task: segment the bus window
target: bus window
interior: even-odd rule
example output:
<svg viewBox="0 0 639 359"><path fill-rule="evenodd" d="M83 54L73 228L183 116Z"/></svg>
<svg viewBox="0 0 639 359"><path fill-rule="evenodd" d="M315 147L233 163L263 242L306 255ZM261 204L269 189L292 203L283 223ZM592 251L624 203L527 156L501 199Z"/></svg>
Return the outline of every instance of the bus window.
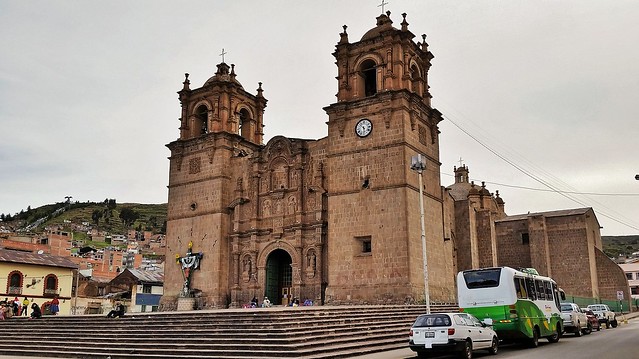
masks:
<svg viewBox="0 0 639 359"><path fill-rule="evenodd" d="M524 279L515 277L514 280L515 288L518 300L519 299L526 299L528 296L526 291Z"/></svg>
<svg viewBox="0 0 639 359"><path fill-rule="evenodd" d="M545 281L544 280L544 284L546 291L546 299L549 300L553 300L553 292L551 284L551 282Z"/></svg>
<svg viewBox="0 0 639 359"><path fill-rule="evenodd" d="M537 293L537 298L540 300L544 300L546 299L544 285L543 287L543 282L540 280L535 280L536 291Z"/></svg>
<svg viewBox="0 0 639 359"><path fill-rule="evenodd" d="M537 298L536 293L534 280L531 278L527 278L525 279L526 289L527 291L531 300L536 300Z"/></svg>
<svg viewBox="0 0 639 359"><path fill-rule="evenodd" d="M552 283L552 287L554 294L554 299L555 303L559 309L560 305L559 291L555 283ZM563 300L565 298L562 298L562 299ZM564 297L566 296L562 296Z"/></svg>
<svg viewBox="0 0 639 359"><path fill-rule="evenodd" d="M466 287L470 289L496 287L500 286L499 285L500 276L501 272L501 268L494 269L477 271L467 271L463 273L464 279L466 283Z"/></svg>

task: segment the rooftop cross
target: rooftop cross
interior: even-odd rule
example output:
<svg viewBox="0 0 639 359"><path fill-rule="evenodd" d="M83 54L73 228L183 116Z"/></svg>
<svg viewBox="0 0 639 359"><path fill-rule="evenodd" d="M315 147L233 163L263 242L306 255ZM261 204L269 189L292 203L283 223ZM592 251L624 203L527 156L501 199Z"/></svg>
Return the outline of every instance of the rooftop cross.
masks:
<svg viewBox="0 0 639 359"><path fill-rule="evenodd" d="M460 166L461 168L463 165L463 160L461 156L459 160Z"/></svg>
<svg viewBox="0 0 639 359"><path fill-rule="evenodd" d="M220 55L222 58L222 63L224 63L224 55L228 53L224 51L224 48L222 48L222 51Z"/></svg>
<svg viewBox="0 0 639 359"><path fill-rule="evenodd" d="M381 4L377 6L380 7L381 7L381 12L383 15L384 11L384 6L389 4L386 2L384 1L386 0L382 0Z"/></svg>

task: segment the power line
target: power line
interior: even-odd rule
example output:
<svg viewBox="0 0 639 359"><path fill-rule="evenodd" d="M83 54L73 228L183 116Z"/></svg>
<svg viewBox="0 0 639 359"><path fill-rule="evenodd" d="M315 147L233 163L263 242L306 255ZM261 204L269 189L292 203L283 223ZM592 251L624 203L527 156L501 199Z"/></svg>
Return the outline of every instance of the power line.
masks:
<svg viewBox="0 0 639 359"><path fill-rule="evenodd" d="M442 116L465 134L487 150L528 177L548 188L547 192L554 192L584 207L594 207L573 196L582 192L572 191L563 191L551 183L552 180L564 186L569 187L574 190L575 189L550 173L545 174L551 179L547 180L536 175L522 166L517 164L512 160L497 151L461 126L448 115ZM628 227L639 231L639 225L632 224L633 220L626 218L622 220L598 208L597 211L601 216ZM611 211L619 217L626 217L621 214L594 200L589 198L592 201L596 202L602 207ZM531 167L535 167L533 163ZM542 168L541 172L545 172Z"/></svg>

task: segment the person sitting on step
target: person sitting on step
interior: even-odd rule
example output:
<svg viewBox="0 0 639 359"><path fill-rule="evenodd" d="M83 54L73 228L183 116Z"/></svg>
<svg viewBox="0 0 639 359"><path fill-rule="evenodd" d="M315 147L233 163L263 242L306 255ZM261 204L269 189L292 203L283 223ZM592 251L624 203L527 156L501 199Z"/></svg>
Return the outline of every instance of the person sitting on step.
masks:
<svg viewBox="0 0 639 359"><path fill-rule="evenodd" d="M256 296L255 295L251 301L251 308L257 308L258 306L258 300Z"/></svg>
<svg viewBox="0 0 639 359"><path fill-rule="evenodd" d="M42 317L42 313L40 307L34 301L31 306L32 311L30 317L30 319L35 319L40 318Z"/></svg>
<svg viewBox="0 0 639 359"><path fill-rule="evenodd" d="M113 310L112 310L107 314L107 318L112 318L116 317L121 318L124 316L124 310L125 312L124 306L120 301L116 302L116 305Z"/></svg>
<svg viewBox="0 0 639 359"><path fill-rule="evenodd" d="M269 299L265 295L264 300L262 304L262 307L266 308L271 307L271 303Z"/></svg>

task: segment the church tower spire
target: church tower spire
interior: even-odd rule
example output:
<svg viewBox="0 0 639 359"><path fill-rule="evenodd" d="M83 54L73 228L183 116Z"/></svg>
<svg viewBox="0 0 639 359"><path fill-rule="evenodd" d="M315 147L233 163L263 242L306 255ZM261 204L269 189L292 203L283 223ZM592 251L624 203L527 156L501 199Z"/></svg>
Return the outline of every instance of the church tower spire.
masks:
<svg viewBox="0 0 639 359"><path fill-rule="evenodd" d="M328 205L328 259L330 268L326 298L332 298L335 304L346 302L353 296L367 297L366 290L390 293L399 301L424 298L423 263L414 253L421 253L420 220L416 213L420 194L424 199L428 230L427 239L435 248L443 241L442 194L439 173L439 134L438 123L442 120L441 113L432 107L427 78L433 56L422 43L414 42L405 13L399 29L394 27L390 10L376 17L376 25L355 42L350 42L345 26L333 53L337 67L337 101L323 109L328 113L328 133L326 150ZM417 174L410 170L411 155L421 154L427 165L423 172L424 186L420 188ZM356 274L364 263L371 272L367 279L359 282ZM377 258L403 258L390 267L382 262L376 262ZM360 251L355 260L346 261L345 254ZM384 278L393 278L396 273L411 273L389 282ZM443 282L431 284L446 291ZM362 293L355 294L352 288L361 288ZM399 224L397 218L405 219Z"/></svg>

